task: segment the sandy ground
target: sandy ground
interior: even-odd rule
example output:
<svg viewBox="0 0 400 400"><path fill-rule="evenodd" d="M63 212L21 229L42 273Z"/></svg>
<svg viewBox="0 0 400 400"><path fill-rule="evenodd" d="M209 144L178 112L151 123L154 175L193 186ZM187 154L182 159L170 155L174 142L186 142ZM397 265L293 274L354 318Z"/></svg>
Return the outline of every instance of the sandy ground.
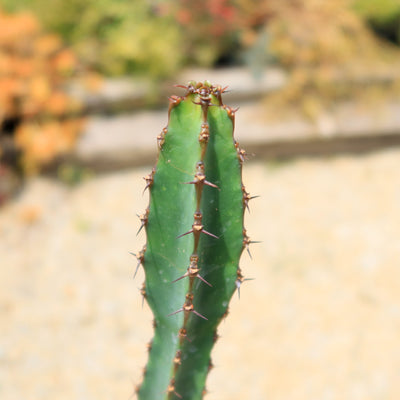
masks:
<svg viewBox="0 0 400 400"><path fill-rule="evenodd" d="M245 184L250 193L262 195L253 202L245 223L252 238L263 242L252 247L253 261L244 253L241 265L246 276L256 279L243 284L240 302L236 295L232 301L230 314L219 330L221 337L213 353L214 368L208 380L208 400L373 400L400 399L400 173L399 168L400 150L389 151L358 157L342 156L328 159L300 160L282 164L248 163L245 170ZM140 223L135 215L146 207L147 199L141 193L148 168L95 177L73 189L39 177L31 181L18 199L0 211L0 399L5 400L90 400L129 399L140 378L147 357L145 346L152 334L150 310L142 302L138 289L143 279L142 271L132 280L135 263L127 251L139 249L145 239L143 234L135 235Z"/></svg>

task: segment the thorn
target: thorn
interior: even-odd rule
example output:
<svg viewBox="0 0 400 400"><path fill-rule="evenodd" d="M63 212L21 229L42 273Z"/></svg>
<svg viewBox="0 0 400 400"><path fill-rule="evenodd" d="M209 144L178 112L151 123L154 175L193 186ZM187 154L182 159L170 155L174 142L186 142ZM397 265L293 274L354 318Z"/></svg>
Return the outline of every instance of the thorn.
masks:
<svg viewBox="0 0 400 400"><path fill-rule="evenodd" d="M251 260L252 260L252 256L249 248L249 244L251 243L250 241L246 243L245 246Z"/></svg>
<svg viewBox="0 0 400 400"><path fill-rule="evenodd" d="M226 86L223 88L219 85L216 86L212 88L212 93L217 97L222 94L228 92L230 92L231 91L226 89L230 86Z"/></svg>
<svg viewBox="0 0 400 400"><path fill-rule="evenodd" d="M188 90L188 86L183 85L179 84L174 84L173 87L177 87L186 89L187 90Z"/></svg>
<svg viewBox="0 0 400 400"><path fill-rule="evenodd" d="M145 225L146 224L144 221L143 222L142 215L137 214L138 217L141 221L141 225L138 230L136 234L137 237L138 235L142 229Z"/></svg>
<svg viewBox="0 0 400 400"><path fill-rule="evenodd" d="M217 239L219 239L219 237L203 229L201 229L203 233L209 236L213 237Z"/></svg>
<svg viewBox="0 0 400 400"><path fill-rule="evenodd" d="M189 274L188 272L178 278L170 282L173 283L174 283L190 275Z"/></svg>
<svg viewBox="0 0 400 400"><path fill-rule="evenodd" d="M236 140L234 140L234 145L236 149L239 159L241 162L242 163L246 160L248 159L246 151L244 149L240 149L239 144L240 143ZM238 110L234 110L235 113Z"/></svg>
<svg viewBox="0 0 400 400"><path fill-rule="evenodd" d="M137 214L137 215L141 222L141 225L138 231L137 232L136 237L139 234L143 227L147 225L149 212L149 208L147 208L144 214L140 215Z"/></svg>
<svg viewBox="0 0 400 400"><path fill-rule="evenodd" d="M243 199L243 203L244 205L250 213L249 202L250 201L261 196L255 195L257 196L250 196L250 195L245 189L244 185L242 185Z"/></svg>
<svg viewBox="0 0 400 400"><path fill-rule="evenodd" d="M184 308L183 307L179 309L178 310L171 313L166 316L169 317L179 313L180 312L184 311Z"/></svg>
<svg viewBox="0 0 400 400"><path fill-rule="evenodd" d="M251 280L254 280L254 278L247 278L245 279L241 272L241 270L242 269L238 268L237 273L237 279L235 282L238 292L238 296L240 300L240 288L243 282Z"/></svg>
<svg viewBox="0 0 400 400"><path fill-rule="evenodd" d="M182 396L178 393L175 390L175 380L172 378L170 382L166 391L164 392L167 393L169 395L173 393L174 394L178 397L182 399Z"/></svg>
<svg viewBox="0 0 400 400"><path fill-rule="evenodd" d="M144 257L146 249L146 245L144 245L142 249L136 254L132 252L130 252L128 253L136 257L138 261L138 263L134 274L133 279L135 279L137 273L140 265L143 263L144 259Z"/></svg>
<svg viewBox="0 0 400 400"><path fill-rule="evenodd" d="M176 105L180 103L181 102L183 98L180 96L173 95L169 97L168 98L171 103L172 104Z"/></svg>
<svg viewBox="0 0 400 400"><path fill-rule="evenodd" d="M239 149L238 152L238 156L239 158L242 163L246 160L248 159L246 151L243 149Z"/></svg>
<svg viewBox="0 0 400 400"><path fill-rule="evenodd" d="M252 259L252 256L249 249L249 245L252 244L257 243L261 243L261 241L254 241L250 240L250 239L247 235L246 229L243 229L243 247L246 248L247 251L251 259Z"/></svg>
<svg viewBox="0 0 400 400"><path fill-rule="evenodd" d="M134 254L136 253L130 252L128 253L134 256L138 259L138 263L136 267L135 273L134 274L133 279L135 279L137 273L140 265L141 265L141 261L138 256L139 255Z"/></svg>
<svg viewBox="0 0 400 400"><path fill-rule="evenodd" d="M190 81L187 86L178 84L173 86L176 87L182 88L188 91L188 94L195 93L197 89L196 88L196 82L194 81Z"/></svg>
<svg viewBox="0 0 400 400"><path fill-rule="evenodd" d="M219 190L221 189L216 185L206 180L204 180L204 184L211 187L216 188Z"/></svg>
<svg viewBox="0 0 400 400"><path fill-rule="evenodd" d="M167 134L168 128L166 127L164 128L163 128L161 132L157 137L157 144L160 151L165 141L165 135Z"/></svg>
<svg viewBox="0 0 400 400"><path fill-rule="evenodd" d="M191 229L191 230L182 234L176 237L179 238L180 238L191 233L193 233L193 229Z"/></svg>
<svg viewBox="0 0 400 400"><path fill-rule="evenodd" d="M256 196L252 196L246 199L245 204L245 205L249 212L250 214L250 210L248 202L251 200L256 199L254 198L258 198L261 196L257 195Z"/></svg>
<svg viewBox="0 0 400 400"><path fill-rule="evenodd" d="M153 183L154 180L155 168L153 168L151 173L142 179L145 179L146 183L146 185L143 191L143 194L146 190L146 189L150 188Z"/></svg>
<svg viewBox="0 0 400 400"><path fill-rule="evenodd" d="M240 287L242 283L242 281L240 281L239 279L235 281L236 287L237 287L238 295L239 301L240 299Z"/></svg>
<svg viewBox="0 0 400 400"><path fill-rule="evenodd" d="M204 319L204 320L208 320L209 319L199 313L193 309L192 312L198 316Z"/></svg>
<svg viewBox="0 0 400 400"><path fill-rule="evenodd" d="M199 275L196 276L201 280L201 281L205 283L209 286L211 287L213 286L202 277Z"/></svg>
<svg viewBox="0 0 400 400"><path fill-rule="evenodd" d="M236 281L236 286L238 290L238 291L239 301L240 299L240 286L241 286L243 282L250 281L254 281L254 278L247 278L245 279L244 279L240 282Z"/></svg>

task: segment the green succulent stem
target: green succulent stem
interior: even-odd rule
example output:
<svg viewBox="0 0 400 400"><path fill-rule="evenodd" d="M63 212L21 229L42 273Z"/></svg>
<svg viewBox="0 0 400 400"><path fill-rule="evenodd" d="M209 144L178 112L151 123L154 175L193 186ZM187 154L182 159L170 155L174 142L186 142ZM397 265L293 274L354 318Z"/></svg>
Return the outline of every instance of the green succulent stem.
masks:
<svg viewBox="0 0 400 400"><path fill-rule="evenodd" d="M241 173L244 154L233 137L235 111L222 103L222 95L225 89L206 82L202 83L190 82L186 88L185 96L171 96L167 125L158 137L159 154L156 166L146 178L146 187L150 192L150 205L140 218L146 231L147 241L143 249L136 255L145 272L145 281L142 292L154 314L154 337L149 347L149 357L143 381L138 390L138 399L143 400L174 399L195 400L202 399L205 392L205 380L212 365L210 354L217 337L217 326L228 312L228 304L234 292L244 280L239 265L241 254L250 242L243 225L243 214L250 198L243 185Z"/></svg>

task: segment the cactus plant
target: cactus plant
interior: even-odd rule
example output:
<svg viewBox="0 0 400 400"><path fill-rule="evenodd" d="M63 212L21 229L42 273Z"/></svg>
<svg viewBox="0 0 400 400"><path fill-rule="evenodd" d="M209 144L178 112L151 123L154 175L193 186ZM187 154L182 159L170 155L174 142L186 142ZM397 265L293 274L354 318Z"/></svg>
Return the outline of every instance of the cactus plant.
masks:
<svg viewBox="0 0 400 400"><path fill-rule="evenodd" d="M142 216L140 230L145 227L147 242L143 249L137 253L138 263L136 270L142 265L145 272L145 282L141 291L154 314L154 337L149 347L149 358L142 383L137 390L139 400L176 399L194 400L203 398L206 377L212 366L210 354L217 337L217 325L228 314L228 304L235 290L239 288L244 279L239 266L242 251L249 246L250 240L243 225L244 212L251 198L242 184L241 169L245 154L233 137L235 110L223 104L222 95L226 88L212 85L207 81L203 83L190 82L186 88L186 95L170 97L168 124L157 138L159 150L157 165L146 178L146 187L150 192L150 204Z"/></svg>

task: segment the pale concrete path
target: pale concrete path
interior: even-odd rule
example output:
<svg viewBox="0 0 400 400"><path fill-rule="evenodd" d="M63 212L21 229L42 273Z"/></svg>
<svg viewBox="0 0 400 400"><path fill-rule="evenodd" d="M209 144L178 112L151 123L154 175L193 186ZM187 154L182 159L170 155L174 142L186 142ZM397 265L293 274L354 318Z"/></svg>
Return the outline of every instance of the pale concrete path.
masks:
<svg viewBox="0 0 400 400"><path fill-rule="evenodd" d="M282 164L257 162L245 164L244 181L250 193L262 195L251 203L251 214L246 213L245 225L252 239L263 241L252 246L253 262L245 252L240 266L247 277L256 279L242 285L240 302L234 295L229 315L219 329L220 337L212 356L215 367L209 376L207 400L375 400L379 399L396 400L400 398L400 355L399 351L400 307L400 245L400 175L399 168L400 150L393 150L355 157L339 156L327 159L302 159ZM70 189L55 181L39 177L31 180L20 197L0 210L0 398L6 400L35 399L46 400L129 400L135 384L139 383L146 360L146 344L152 336L152 317L147 305L143 307L139 289L143 280L142 269L134 282L132 276L137 263L128 252L140 249L145 239L143 232L135 236L140 224L136 214L144 210L148 199L141 194L149 167L102 175Z"/></svg>

